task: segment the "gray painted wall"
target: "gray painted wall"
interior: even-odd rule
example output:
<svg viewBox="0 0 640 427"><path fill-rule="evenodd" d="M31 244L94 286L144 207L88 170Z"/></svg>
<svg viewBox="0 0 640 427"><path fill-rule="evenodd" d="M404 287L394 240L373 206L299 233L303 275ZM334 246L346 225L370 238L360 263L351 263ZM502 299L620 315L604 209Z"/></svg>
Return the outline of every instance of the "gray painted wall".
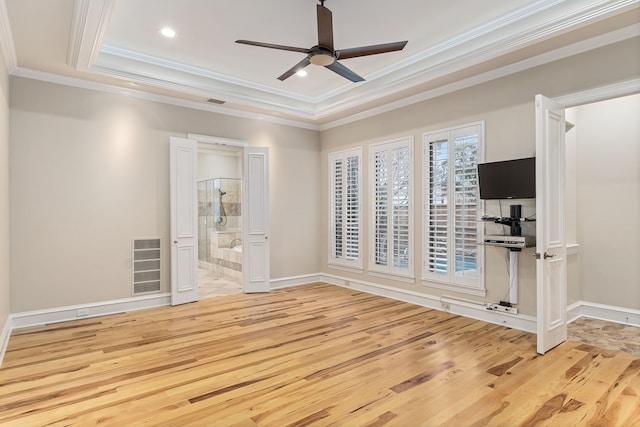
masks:
<svg viewBox="0 0 640 427"><path fill-rule="evenodd" d="M488 302L498 302L508 290L509 283L504 248L487 247L485 254L485 282L487 297L483 298L436 289L421 281L421 249L422 187L419 179L422 175L420 156L422 133L485 120L485 162L533 156L535 152L535 120L534 95L541 93L549 97L558 97L639 77L640 69L638 58L640 42L637 38L557 61L482 84L322 132L321 204L327 213L328 194L327 153L340 149L363 146L365 168L368 161L368 144L413 135L416 143L414 151L416 155L414 175L416 179L414 211L415 227L414 232L416 247L414 253L416 283L411 283L379 278L366 273L369 241L367 219L365 214L364 236L365 273L337 271L327 266L327 238L321 240L322 267L324 272L362 281L377 283L439 297L444 294ZM533 249L524 250L520 258L519 269L520 309L523 314L536 316L536 275ZM638 279L637 274L635 284L630 283L623 287L627 291L620 300L624 304L624 295L635 298ZM524 215L531 215L536 209L531 201L523 205ZM486 205L487 213L498 214L496 202L492 201ZM321 235L326 236L328 232L326 214L323 218ZM369 206L365 187L363 206ZM576 269L571 260L570 270Z"/></svg>
<svg viewBox="0 0 640 427"><path fill-rule="evenodd" d="M195 133L244 140L251 145L270 147L271 277L276 278L289 277L319 271L318 227L319 217L319 137L318 132L216 114L110 94L20 78L11 77L11 202L12 272L11 312L18 312L131 297L131 238L162 236L164 249L162 291L170 291L169 226L169 137Z"/></svg>
<svg viewBox="0 0 640 427"><path fill-rule="evenodd" d="M9 258L10 252L9 229L9 78L1 48L0 50L0 335L7 322L10 311L10 267Z"/></svg>

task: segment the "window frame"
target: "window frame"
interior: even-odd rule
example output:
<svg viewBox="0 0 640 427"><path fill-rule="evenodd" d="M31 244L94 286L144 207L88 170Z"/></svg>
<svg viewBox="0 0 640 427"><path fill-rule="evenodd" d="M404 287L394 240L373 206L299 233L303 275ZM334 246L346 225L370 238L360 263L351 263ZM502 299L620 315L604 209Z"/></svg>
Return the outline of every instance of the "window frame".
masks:
<svg viewBox="0 0 640 427"><path fill-rule="evenodd" d="M455 268L456 259L455 252L455 231L456 225L455 204L447 202L447 266L454 266L453 270L449 267L446 274L429 271L430 229L429 225L431 216L430 197L430 185L431 173L430 148L432 144L445 139L447 143L447 159L454 158L455 150L455 138L476 133L478 138L477 158L476 165L484 161L485 139L485 121L481 121L423 133L422 144L422 186L423 190L422 229L422 265L421 278L423 285L463 293L486 297L484 266L484 247L481 243L484 235L484 226L481 220L484 209L484 201L479 198L479 190L477 184L477 167L476 171L476 238L478 243L476 253L476 274L472 277L461 277L456 275ZM447 163L447 188L455 190L454 179L450 163ZM455 192L447 196L455 201Z"/></svg>
<svg viewBox="0 0 640 427"><path fill-rule="evenodd" d="M363 210L364 201L362 196L363 158L362 147L355 148L328 153L328 237L328 266L331 267L362 271L363 267L363 234L362 230ZM334 196L335 189L334 180L335 174L334 165L336 160L342 160L344 167L342 177L344 187L347 180L347 159L357 157L358 161L357 180L357 195L358 201L357 224L358 231L357 236L358 257L355 259L346 259L344 256L339 258L335 256L334 250L337 244L335 240L336 234L335 228L332 224L335 214ZM347 191L344 191L342 198L344 204L342 210L342 224L347 224L348 208ZM347 252L348 240L346 237L347 227L343 225L341 250L343 255Z"/></svg>
<svg viewBox="0 0 640 427"><path fill-rule="evenodd" d="M369 144L368 194L369 200L369 213L368 236L369 240L368 273L371 275L414 283L415 279L414 266L414 254L415 250L414 241L414 176L414 137L410 136L377 143ZM388 257L386 266L376 263L376 244L378 240L376 234L376 157L378 153L386 152L391 155L395 149L408 149L408 156L407 199L407 243L408 255L406 268L394 266L392 257ZM387 237L393 232L387 229L386 238L386 254L393 254L393 239ZM388 214L392 219L386 223L392 225L394 216L392 198L388 197L386 205ZM389 161L386 171L392 171L393 167ZM391 183L386 186L391 189Z"/></svg>

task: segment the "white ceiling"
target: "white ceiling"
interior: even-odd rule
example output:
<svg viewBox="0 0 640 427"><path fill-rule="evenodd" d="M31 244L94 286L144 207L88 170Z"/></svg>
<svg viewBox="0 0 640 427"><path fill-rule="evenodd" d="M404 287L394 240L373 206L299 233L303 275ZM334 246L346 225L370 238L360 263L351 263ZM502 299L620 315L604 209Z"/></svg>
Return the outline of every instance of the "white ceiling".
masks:
<svg viewBox="0 0 640 427"><path fill-rule="evenodd" d="M45 79L113 85L134 92L200 104L203 108L233 114L254 114L314 127L335 123L426 93L439 93L444 87L455 88L464 83L556 59L558 51L565 55L587 50L584 40L592 40L594 47L639 35L639 0L451 0L326 0L325 7L332 9L335 49L409 40L403 51L340 61L367 80L355 84L322 67L309 65L307 77L293 76L283 82L276 78L302 59L304 54L237 44L234 40L243 39L307 48L317 44L316 0L45 0L0 0L0 35L6 35L3 50L14 50L13 74ZM174 28L178 35L172 40L161 36L158 31L166 26ZM225 101L224 105L206 104L208 97Z"/></svg>

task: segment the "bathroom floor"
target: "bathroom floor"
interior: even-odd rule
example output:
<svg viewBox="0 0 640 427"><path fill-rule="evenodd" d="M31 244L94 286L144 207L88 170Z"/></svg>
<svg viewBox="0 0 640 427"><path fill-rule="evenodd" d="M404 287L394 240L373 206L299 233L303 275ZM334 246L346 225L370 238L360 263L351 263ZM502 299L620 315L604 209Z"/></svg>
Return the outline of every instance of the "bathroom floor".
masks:
<svg viewBox="0 0 640 427"><path fill-rule="evenodd" d="M603 348L627 353L640 357L640 327L615 323L596 319L582 317L568 324L568 339Z"/></svg>
<svg viewBox="0 0 640 427"><path fill-rule="evenodd" d="M201 299L225 295L237 294L242 292L242 286L240 283L234 282L223 277L216 276L215 274L208 270L200 268L198 270L198 276L199 294Z"/></svg>

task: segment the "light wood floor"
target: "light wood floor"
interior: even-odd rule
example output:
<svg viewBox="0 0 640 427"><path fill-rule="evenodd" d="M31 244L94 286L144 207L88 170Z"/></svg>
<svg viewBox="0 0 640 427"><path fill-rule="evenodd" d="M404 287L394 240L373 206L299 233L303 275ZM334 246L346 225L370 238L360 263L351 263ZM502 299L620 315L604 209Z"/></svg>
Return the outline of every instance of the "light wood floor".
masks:
<svg viewBox="0 0 640 427"><path fill-rule="evenodd" d="M165 307L14 331L0 374L0 424L25 426L99 425L237 426L463 426L572 425L640 426L640 358L569 341L543 356L535 354L535 337L531 334L325 284L315 284L260 294L223 296L177 307Z"/></svg>

